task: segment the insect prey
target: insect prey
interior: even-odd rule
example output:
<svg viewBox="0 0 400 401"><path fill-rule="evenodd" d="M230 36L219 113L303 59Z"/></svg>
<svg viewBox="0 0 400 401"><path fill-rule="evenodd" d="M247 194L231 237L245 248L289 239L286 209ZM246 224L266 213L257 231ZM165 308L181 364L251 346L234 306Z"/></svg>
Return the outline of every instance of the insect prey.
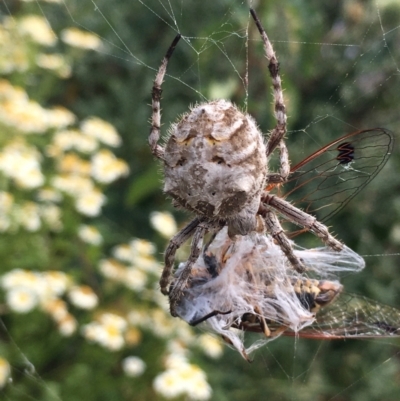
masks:
<svg viewBox="0 0 400 401"><path fill-rule="evenodd" d="M255 233L231 240L225 227L216 236L209 245L204 248L203 252L194 265L187 285L179 302L176 306L176 314L191 325L205 324L211 331L219 334L247 360L250 353L263 344L287 332L300 334L318 320L320 310L327 308L329 304L334 304L342 289L340 282L330 280L341 271L360 271L364 266L364 260L357 254L344 246L341 252L334 251L327 247L306 250L292 244L296 256L300 258L308 269L310 277L298 273L293 270L281 249L269 235ZM264 338L253 343L249 347L245 347L240 334L234 329L264 333ZM178 268L172 286L179 280L180 272ZM312 272L316 278L311 278Z"/></svg>

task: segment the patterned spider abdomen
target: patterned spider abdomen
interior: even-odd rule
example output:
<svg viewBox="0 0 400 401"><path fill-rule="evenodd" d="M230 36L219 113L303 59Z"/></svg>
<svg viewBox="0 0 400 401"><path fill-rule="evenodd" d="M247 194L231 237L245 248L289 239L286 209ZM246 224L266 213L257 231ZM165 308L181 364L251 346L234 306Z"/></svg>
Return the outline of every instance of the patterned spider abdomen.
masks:
<svg viewBox="0 0 400 401"><path fill-rule="evenodd" d="M176 123L172 125L164 153L165 192L174 198L178 205L210 219L225 219L228 223L230 235L239 234L245 235L256 228L256 215L260 201L260 194L263 188L267 171L267 163L266 150L262 135L252 117L242 112L231 103L225 100L217 100L195 106Z"/></svg>

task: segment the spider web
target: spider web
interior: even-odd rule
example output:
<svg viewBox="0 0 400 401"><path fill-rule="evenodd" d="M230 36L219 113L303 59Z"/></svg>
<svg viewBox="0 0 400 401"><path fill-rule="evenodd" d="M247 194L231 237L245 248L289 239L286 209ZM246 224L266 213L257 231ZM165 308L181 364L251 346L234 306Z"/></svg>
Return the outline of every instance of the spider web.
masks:
<svg viewBox="0 0 400 401"><path fill-rule="evenodd" d="M64 26L75 26L93 33L102 39L104 46L93 63L110 75L110 86L100 88L107 95L122 88L112 88L112 72L123 73L131 78L131 97L113 107L116 122L132 112L132 128L124 128L128 149L136 147L144 149L147 139L151 83L162 57L175 35L181 33L183 38L168 66L162 101L164 135L169 123L186 110L188 105L216 98L230 99L253 115L263 131L267 133L274 125L270 84L260 39L248 12L248 3L244 1L192 2L181 0L157 1L134 0L116 5L111 1L63 1L56 12L37 0L31 4L33 11L42 14L57 32ZM288 144L291 159L294 164L335 138L358 129L383 127L399 133L400 117L397 108L400 85L400 38L399 9L395 1L381 1L365 3L350 2L337 10L327 2L318 11L306 2L290 1L277 5L252 2L271 40L280 63L289 121ZM291 400L395 399L400 387L395 380L399 373L399 343L384 340L333 342L312 341L303 339L279 338L257 353L253 364L247 365L235 354L227 350L220 366L230 366L229 376L215 371L211 363L207 361L216 400L224 390L226 399L241 391L246 400L261 396L268 399ZM392 219L400 209L393 199L392 188L399 188L400 178L393 173L399 162L399 155L393 155L387 170L372 182L332 225L343 240L361 254L369 254L366 271L343 281L345 287L390 305L400 305L399 285L392 282L396 271L394 258L383 258L385 254L394 253L400 241L396 233L399 228ZM48 399L60 399L49 384L39 377L25 353L23 344L15 344L5 322L0 330L14 348L23 368L13 364L13 373L25 377L48 390ZM100 114L104 107L99 100L95 106L87 101L74 106L83 114ZM138 160L138 166L132 169L138 177L151 170L153 161ZM12 2L2 1L3 13L13 15ZM37 399L34 394L22 393L15 399ZM144 93L143 86L149 90L147 98L137 98L134 92ZM133 185L131 193L136 202L141 196ZM347 224L359 217L359 226L353 227ZM383 229L387 231L378 238L374 233ZM327 21L328 7L334 16Z"/></svg>

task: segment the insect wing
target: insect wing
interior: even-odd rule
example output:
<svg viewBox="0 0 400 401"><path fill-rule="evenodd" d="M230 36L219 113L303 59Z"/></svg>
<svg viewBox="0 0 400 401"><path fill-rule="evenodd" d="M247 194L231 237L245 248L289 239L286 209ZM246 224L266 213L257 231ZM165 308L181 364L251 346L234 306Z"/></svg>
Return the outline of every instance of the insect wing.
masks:
<svg viewBox="0 0 400 401"><path fill-rule="evenodd" d="M400 310L377 302L367 298L353 294L347 293L342 293L333 303L322 309L317 313L316 320L312 325L306 327L296 334L287 330L283 335L288 336L297 336L304 338L324 340L345 339L352 338L356 339L367 338L400 337Z"/></svg>
<svg viewBox="0 0 400 401"><path fill-rule="evenodd" d="M357 131L346 135L321 148L293 167L288 182L284 188L289 190L284 194L288 199L308 213L316 215L320 221L326 221L342 208L375 177L385 164L393 148L393 133L384 129L377 128L368 130Z"/></svg>

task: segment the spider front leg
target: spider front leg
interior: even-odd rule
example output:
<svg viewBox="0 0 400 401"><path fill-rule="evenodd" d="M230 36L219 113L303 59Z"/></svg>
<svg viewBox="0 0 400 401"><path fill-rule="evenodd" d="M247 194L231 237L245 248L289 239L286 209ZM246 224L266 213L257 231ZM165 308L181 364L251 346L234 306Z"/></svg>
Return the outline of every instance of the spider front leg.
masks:
<svg viewBox="0 0 400 401"><path fill-rule="evenodd" d="M281 154L281 161L282 159L282 154L287 152L286 146L284 142L284 137L286 133L286 108L283 99L283 94L281 77L279 73L279 64L271 43L255 11L250 7L250 13L254 20L260 33L264 47L265 56L269 62L268 69L271 77L274 97L274 105L276 122L276 126L271 132L267 145L267 156L269 156L279 145ZM284 168L287 166L282 166L280 175L286 179L289 174L290 168Z"/></svg>
<svg viewBox="0 0 400 401"><path fill-rule="evenodd" d="M260 206L259 213L264 219L268 231L271 235L278 243L283 252L293 267L297 272L301 273L305 271L305 267L294 253L292 246L279 222L279 221L274 213L261 204Z"/></svg>
<svg viewBox="0 0 400 401"><path fill-rule="evenodd" d="M165 262L164 268L159 282L161 291L165 296L169 294L168 287L172 273L175 257L176 252L183 243L191 237L199 225L203 220L196 218L186 226L172 238L165 252L164 260Z"/></svg>
<svg viewBox="0 0 400 401"><path fill-rule="evenodd" d="M156 75L152 91L152 107L151 130L149 138L149 144L152 152L154 156L160 159L163 159L164 153L164 148L158 144L160 136L161 118L161 109L160 104L162 92L161 86L166 72L168 62L175 48L181 37L179 33L174 39L167 52Z"/></svg>
<svg viewBox="0 0 400 401"><path fill-rule="evenodd" d="M323 242L336 251L341 251L343 248L343 244L332 236L326 226L319 222L318 222L316 218L299 209L283 199L269 194L264 194L261 198L261 202L268 205L276 210L285 218L293 223L303 227L309 230L319 237Z"/></svg>
<svg viewBox="0 0 400 401"><path fill-rule="evenodd" d="M271 132L267 144L267 158L279 145L280 157L280 174L273 174L269 182L276 182L280 183L285 182L290 172L290 167L287 148L284 141L284 137L287 131L287 121L286 108L284 102L281 78L279 72L279 64L271 43L258 17L253 9L249 9L261 36L263 43L266 57L269 62L268 67L272 81L274 102L274 112L277 123L273 130Z"/></svg>
<svg viewBox="0 0 400 401"><path fill-rule="evenodd" d="M205 222L198 224L195 230L191 245L191 251L188 259L185 264L185 267L169 292L170 308L170 312L173 317L178 316L176 312L176 308L182 298L183 292L187 284L193 265L197 260L200 255L203 243L203 238L211 226Z"/></svg>

